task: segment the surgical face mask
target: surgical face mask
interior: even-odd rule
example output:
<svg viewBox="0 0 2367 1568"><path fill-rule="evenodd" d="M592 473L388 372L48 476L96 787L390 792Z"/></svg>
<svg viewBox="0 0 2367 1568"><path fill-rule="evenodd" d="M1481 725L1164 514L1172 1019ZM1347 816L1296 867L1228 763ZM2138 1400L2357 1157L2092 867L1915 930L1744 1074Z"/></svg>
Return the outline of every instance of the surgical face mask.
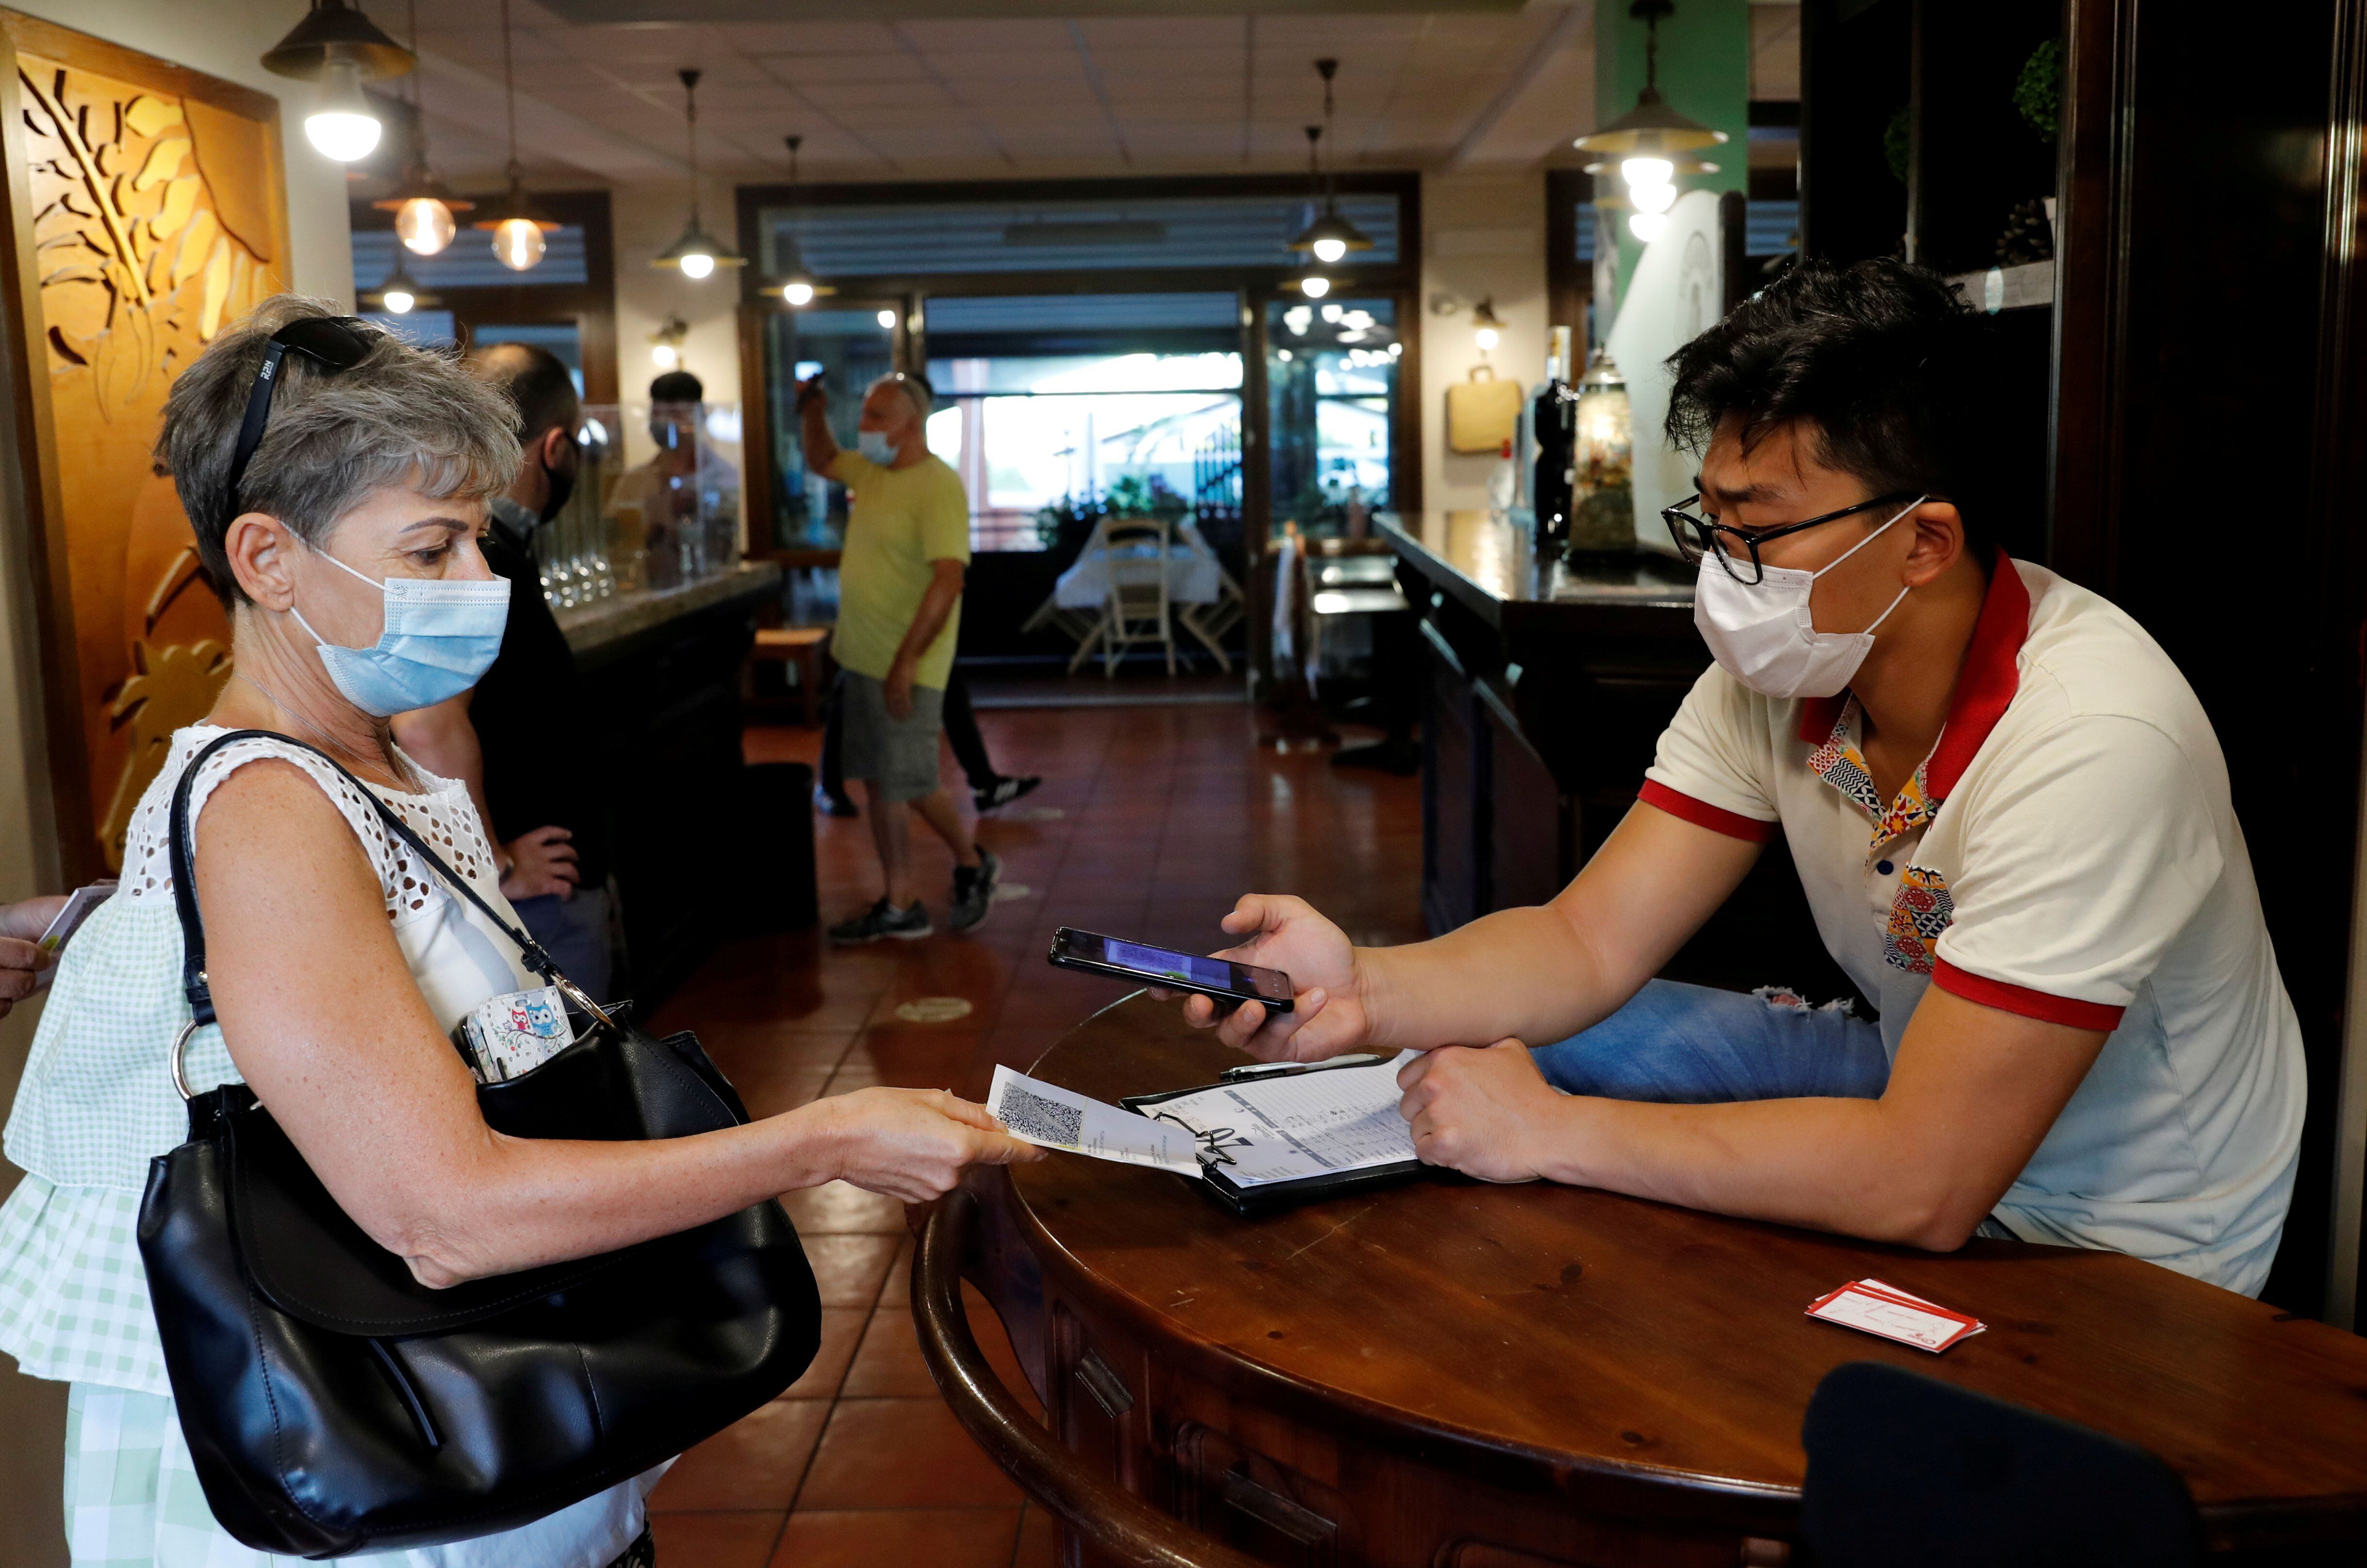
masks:
<svg viewBox="0 0 2367 1568"><path fill-rule="evenodd" d="M897 455L896 449L883 432L866 429L858 431L857 453L866 460L881 467L892 466Z"/></svg>
<svg viewBox="0 0 2367 1568"><path fill-rule="evenodd" d="M1858 633L1826 633L1814 628L1810 606L1813 582L1857 552L1928 499L1920 496L1818 572L1765 566L1760 584L1749 586L1737 581L1711 551L1702 555L1697 583L1693 619L1718 664L1745 686L1776 700L1833 696L1847 686L1874 646L1874 632L1908 594L1905 587L1871 626Z"/></svg>
<svg viewBox="0 0 2367 1568"><path fill-rule="evenodd" d="M356 649L327 642L291 604L296 621L312 639L336 690L361 710L380 718L440 703L475 685L498 655L506 621L511 584L504 581L441 581L391 578L380 584L321 549L312 553L381 592L384 619L382 634L374 647Z"/></svg>

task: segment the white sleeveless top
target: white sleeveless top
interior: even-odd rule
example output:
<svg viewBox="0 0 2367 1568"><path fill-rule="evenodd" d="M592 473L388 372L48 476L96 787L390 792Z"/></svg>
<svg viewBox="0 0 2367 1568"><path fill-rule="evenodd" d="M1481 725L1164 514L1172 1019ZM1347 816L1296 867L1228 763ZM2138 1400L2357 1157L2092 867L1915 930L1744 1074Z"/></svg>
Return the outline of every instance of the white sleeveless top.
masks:
<svg viewBox="0 0 2367 1568"><path fill-rule="evenodd" d="M184 945L174 902L168 845L172 795L195 753L225 731L200 725L176 733L167 762L145 792L129 828L120 887L83 926L62 959L5 1132L5 1153L28 1174L0 1208L0 1346L31 1376L171 1395L136 1240L137 1212L151 1160L187 1141L187 1112L170 1079L169 1053L191 1012L181 987ZM214 788L240 764L266 757L300 766L341 809L377 873L394 938L438 1025L447 1032L478 1002L543 983L521 965L517 946L424 867L345 777L311 751L273 739L236 742L210 758L193 785L190 821L198 821ZM411 765L429 787L423 795L368 786L496 911L515 921L498 887L498 864L463 784ZM524 1564L607 1562L640 1529L641 1487L629 1483L504 1539L516 1549L501 1561ZM196 1091L237 1078L217 1025L196 1032L187 1052L187 1077ZM422 1566L445 1561L432 1550L406 1559Z"/></svg>

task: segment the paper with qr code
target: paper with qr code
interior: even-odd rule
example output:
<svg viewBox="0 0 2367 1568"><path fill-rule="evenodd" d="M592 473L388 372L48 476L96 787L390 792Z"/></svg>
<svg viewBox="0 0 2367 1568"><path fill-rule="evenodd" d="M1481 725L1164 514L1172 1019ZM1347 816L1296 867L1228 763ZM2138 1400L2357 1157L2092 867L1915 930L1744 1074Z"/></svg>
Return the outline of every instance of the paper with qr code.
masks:
<svg viewBox="0 0 2367 1568"><path fill-rule="evenodd" d="M1192 1136L1182 1127L1162 1123L997 1066L985 1106L1016 1138L1032 1145L1195 1177L1203 1174Z"/></svg>
<svg viewBox="0 0 2367 1568"><path fill-rule="evenodd" d="M558 988L549 987L490 998L465 1015L459 1029L480 1081L497 1082L519 1077L550 1058L572 1042L573 1034Z"/></svg>

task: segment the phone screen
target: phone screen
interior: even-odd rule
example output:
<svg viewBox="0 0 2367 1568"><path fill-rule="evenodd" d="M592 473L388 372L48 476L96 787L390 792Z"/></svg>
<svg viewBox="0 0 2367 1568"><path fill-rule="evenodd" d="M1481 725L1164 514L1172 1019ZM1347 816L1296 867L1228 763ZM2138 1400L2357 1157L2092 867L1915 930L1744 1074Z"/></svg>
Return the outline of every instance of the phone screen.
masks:
<svg viewBox="0 0 2367 1568"><path fill-rule="evenodd" d="M1280 971L1146 945L1093 933L1064 928L1057 939L1053 954L1056 964L1066 960L1123 971L1127 975L1155 983L1161 981L1268 1002L1287 1003L1293 995L1289 977Z"/></svg>

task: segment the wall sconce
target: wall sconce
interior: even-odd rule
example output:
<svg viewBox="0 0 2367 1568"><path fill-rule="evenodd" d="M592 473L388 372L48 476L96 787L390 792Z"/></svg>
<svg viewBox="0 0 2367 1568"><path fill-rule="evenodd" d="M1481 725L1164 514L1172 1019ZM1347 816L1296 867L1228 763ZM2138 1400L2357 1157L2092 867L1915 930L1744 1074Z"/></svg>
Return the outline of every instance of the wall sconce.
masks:
<svg viewBox="0 0 2367 1568"><path fill-rule="evenodd" d="M681 363L680 348L689 331L688 323L678 315L670 315L659 330L650 336L652 362L662 372L678 368Z"/></svg>
<svg viewBox="0 0 2367 1568"><path fill-rule="evenodd" d="M1482 299L1474 310L1472 319L1476 343L1483 356L1498 345L1505 324L1493 310L1491 296Z"/></svg>

